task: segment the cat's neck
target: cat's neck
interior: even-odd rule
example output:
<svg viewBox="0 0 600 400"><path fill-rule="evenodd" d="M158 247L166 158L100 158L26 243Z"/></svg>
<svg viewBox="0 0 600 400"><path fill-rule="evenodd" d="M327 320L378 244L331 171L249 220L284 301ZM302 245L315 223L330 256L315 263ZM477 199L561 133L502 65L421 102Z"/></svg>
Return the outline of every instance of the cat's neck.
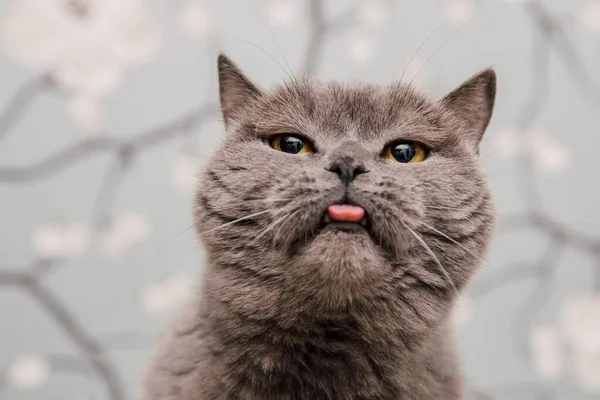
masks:
<svg viewBox="0 0 600 400"><path fill-rule="evenodd" d="M365 308L359 303L329 315L302 311L298 303L288 308L278 299L269 298L274 293L266 293L260 298L245 298L244 303L239 302L234 290L224 292L219 288L204 299L207 334L211 337L211 367L228 375L229 385L237 391L250 391L256 399L287 398L293 399L332 398L394 399L399 398L435 398L435 392L446 393L443 399L459 398L460 381L448 332L444 327L430 327L427 334L417 335L394 321L403 321L402 316L394 313L406 312L401 308L381 304L382 309L374 309L374 303ZM232 278L219 276L219 280Z"/></svg>

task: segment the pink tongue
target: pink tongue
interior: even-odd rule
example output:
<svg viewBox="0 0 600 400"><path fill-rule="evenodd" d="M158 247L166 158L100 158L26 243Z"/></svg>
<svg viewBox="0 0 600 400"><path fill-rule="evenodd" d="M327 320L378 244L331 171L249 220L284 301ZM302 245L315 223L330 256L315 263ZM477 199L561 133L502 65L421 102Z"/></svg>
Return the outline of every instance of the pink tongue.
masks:
<svg viewBox="0 0 600 400"><path fill-rule="evenodd" d="M338 221L357 222L363 218L365 214L365 210L361 207L352 205L344 204L335 204L328 207L328 213L332 220Z"/></svg>

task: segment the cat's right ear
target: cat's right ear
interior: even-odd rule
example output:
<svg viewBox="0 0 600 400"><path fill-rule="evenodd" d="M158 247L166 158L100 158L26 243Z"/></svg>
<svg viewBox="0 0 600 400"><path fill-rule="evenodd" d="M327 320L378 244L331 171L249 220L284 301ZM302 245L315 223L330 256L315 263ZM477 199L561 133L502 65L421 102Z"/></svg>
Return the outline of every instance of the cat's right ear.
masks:
<svg viewBox="0 0 600 400"><path fill-rule="evenodd" d="M219 87L220 95L220 101L221 109L226 127L231 120L235 120L236 115L243 107L261 96L261 92L241 71L228 57L221 53L218 58Z"/></svg>

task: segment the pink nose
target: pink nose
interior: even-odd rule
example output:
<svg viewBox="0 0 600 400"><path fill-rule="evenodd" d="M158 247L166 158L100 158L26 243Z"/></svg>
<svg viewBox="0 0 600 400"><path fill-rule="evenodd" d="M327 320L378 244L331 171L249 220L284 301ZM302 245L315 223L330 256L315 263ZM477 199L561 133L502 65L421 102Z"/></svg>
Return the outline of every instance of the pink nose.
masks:
<svg viewBox="0 0 600 400"><path fill-rule="evenodd" d="M362 207L353 205L343 204L335 204L328 207L328 213L332 220L337 221L353 222L357 222L361 220L365 215L365 211Z"/></svg>

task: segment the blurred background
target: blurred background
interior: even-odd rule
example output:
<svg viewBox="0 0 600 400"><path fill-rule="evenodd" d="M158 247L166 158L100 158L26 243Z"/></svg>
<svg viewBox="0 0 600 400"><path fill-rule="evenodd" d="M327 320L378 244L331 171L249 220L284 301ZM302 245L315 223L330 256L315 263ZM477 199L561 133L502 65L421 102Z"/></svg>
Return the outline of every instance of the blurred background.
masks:
<svg viewBox="0 0 600 400"><path fill-rule="evenodd" d="M598 147L600 143L600 1L588 0L109 0L0 0L0 398L4 400L55 399L136 399L141 374L156 336L191 294L203 267L203 251L190 224L196 171L224 134L217 102L216 55L222 50L256 82L266 88L305 72L324 79L366 80L383 83L395 79L413 80L431 96L441 96L481 69L493 65L500 77L496 110L482 146L481 161L491 180L498 206L498 224L489 256L456 310L455 321L472 399L600 399L600 201Z"/></svg>

